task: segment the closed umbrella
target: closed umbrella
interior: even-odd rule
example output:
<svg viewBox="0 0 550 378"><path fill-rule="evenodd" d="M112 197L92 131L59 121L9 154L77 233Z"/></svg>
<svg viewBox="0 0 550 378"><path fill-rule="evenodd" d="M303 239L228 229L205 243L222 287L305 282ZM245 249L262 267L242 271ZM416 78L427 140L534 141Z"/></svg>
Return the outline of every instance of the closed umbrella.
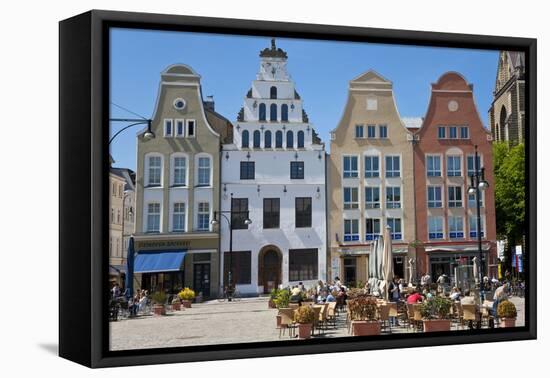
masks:
<svg viewBox="0 0 550 378"><path fill-rule="evenodd" d="M135 255L134 246L134 240L133 236L130 236L128 247L127 256L127 264L125 284L127 297L129 298L133 297L133 286L134 264L134 259Z"/></svg>
<svg viewBox="0 0 550 378"><path fill-rule="evenodd" d="M474 279L477 284L478 281L479 269L478 264L477 257L474 257L473 260L473 273Z"/></svg>
<svg viewBox="0 0 550 378"><path fill-rule="evenodd" d="M387 226L384 231L384 240L383 238L384 243L383 247L382 264L382 273L384 281L385 281L386 287L385 293L386 299L389 299L389 294L387 289L390 283L393 279L393 267L392 244L390 232L390 228L391 227Z"/></svg>
<svg viewBox="0 0 550 378"><path fill-rule="evenodd" d="M369 280L372 278L376 277L377 273L376 272L376 257L377 253L378 239L375 239L373 243L371 243L371 248L369 258Z"/></svg>

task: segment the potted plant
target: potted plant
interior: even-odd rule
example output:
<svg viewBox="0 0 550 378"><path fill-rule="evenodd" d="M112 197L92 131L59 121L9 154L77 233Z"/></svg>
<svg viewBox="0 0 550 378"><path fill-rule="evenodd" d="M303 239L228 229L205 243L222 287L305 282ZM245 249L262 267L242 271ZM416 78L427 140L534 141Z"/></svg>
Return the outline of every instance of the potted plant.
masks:
<svg viewBox="0 0 550 378"><path fill-rule="evenodd" d="M165 304L167 298L166 294L162 291L158 291L160 292L155 292L151 295L151 299L153 303L153 309L154 315L166 315L166 311Z"/></svg>
<svg viewBox="0 0 550 378"><path fill-rule="evenodd" d="M194 291L192 289L185 287L187 288L182 289L178 294L178 296L181 300L182 304L184 308L191 308L191 303L193 299L194 299L196 295Z"/></svg>
<svg viewBox="0 0 550 378"><path fill-rule="evenodd" d="M268 308L276 308L275 302L274 302L277 297L279 290L276 288L275 288L271 290L268 303Z"/></svg>
<svg viewBox="0 0 550 378"><path fill-rule="evenodd" d="M376 301L374 298L366 296L359 296L347 302L348 304L348 310L350 313L352 331L352 335L359 336L376 335L380 335L380 323L376 320L377 306Z"/></svg>
<svg viewBox="0 0 550 378"><path fill-rule="evenodd" d="M289 305L290 298L290 294L289 290L283 289L278 291L276 298L273 300L275 305L278 309L281 308L287 308Z"/></svg>
<svg viewBox="0 0 550 378"><path fill-rule="evenodd" d="M181 309L181 301L178 296L175 296L172 300L172 310L175 311L180 311Z"/></svg>
<svg viewBox="0 0 550 378"><path fill-rule="evenodd" d="M447 298L437 296L423 302L420 307L420 312L423 318L423 324L424 332L431 332L450 331L451 327L451 321L449 318L450 310L453 302Z"/></svg>
<svg viewBox="0 0 550 378"><path fill-rule="evenodd" d="M365 290L362 288L352 288L348 290L347 289L346 295L347 293L347 298L351 300L356 298L361 297L366 295Z"/></svg>
<svg viewBox="0 0 550 378"><path fill-rule="evenodd" d="M517 315L517 311L515 306L512 302L508 300L504 300L498 304L497 311L497 315L500 320L500 327L507 328L511 327L515 327L515 324Z"/></svg>
<svg viewBox="0 0 550 378"><path fill-rule="evenodd" d="M294 320L297 324L299 338L303 339L307 339L311 337L311 332L315 314L314 310L309 306L300 306L294 313Z"/></svg>

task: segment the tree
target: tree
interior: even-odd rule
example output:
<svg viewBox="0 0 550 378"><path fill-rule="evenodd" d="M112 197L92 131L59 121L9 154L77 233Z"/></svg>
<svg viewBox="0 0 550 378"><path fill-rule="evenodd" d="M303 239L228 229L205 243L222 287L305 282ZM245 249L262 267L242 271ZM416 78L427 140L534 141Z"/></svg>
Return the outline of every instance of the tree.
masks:
<svg viewBox="0 0 550 378"><path fill-rule="evenodd" d="M525 173L525 149L523 144L519 144L515 146L511 147L505 142L497 142L493 144L493 155L495 186L495 201L497 238L507 240L506 256L506 267L510 267L512 248L516 245L522 243L525 232L525 204L526 196Z"/></svg>

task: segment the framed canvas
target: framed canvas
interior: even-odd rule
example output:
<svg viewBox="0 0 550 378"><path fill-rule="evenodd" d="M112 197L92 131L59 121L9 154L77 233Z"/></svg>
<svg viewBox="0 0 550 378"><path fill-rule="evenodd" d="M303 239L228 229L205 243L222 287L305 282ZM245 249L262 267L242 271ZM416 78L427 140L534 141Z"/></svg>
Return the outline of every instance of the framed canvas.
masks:
<svg viewBox="0 0 550 378"><path fill-rule="evenodd" d="M535 39L103 11L93 11L60 22L60 267L59 350L62 357L92 367L150 364L533 339L536 335L536 45Z"/></svg>

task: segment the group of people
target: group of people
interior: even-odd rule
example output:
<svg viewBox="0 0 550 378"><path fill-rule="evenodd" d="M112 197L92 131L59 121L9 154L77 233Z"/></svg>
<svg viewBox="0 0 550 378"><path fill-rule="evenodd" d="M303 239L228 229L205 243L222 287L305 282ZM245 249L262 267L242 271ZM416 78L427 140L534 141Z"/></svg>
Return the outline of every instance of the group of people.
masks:
<svg viewBox="0 0 550 378"><path fill-rule="evenodd" d="M336 277L332 284L326 283L319 279L317 287L307 290L302 282L299 282L299 284L291 288L290 303L300 303L305 300L317 303L337 302L341 303L345 303L347 287L343 285L339 277Z"/></svg>
<svg viewBox="0 0 550 378"><path fill-rule="evenodd" d="M123 291L118 283L114 283L110 291L111 299L113 303L126 303L129 312L129 316L136 316L140 312L144 312L146 307L150 301L148 291L143 289L141 290L137 290L133 296L130 296L127 289Z"/></svg>

